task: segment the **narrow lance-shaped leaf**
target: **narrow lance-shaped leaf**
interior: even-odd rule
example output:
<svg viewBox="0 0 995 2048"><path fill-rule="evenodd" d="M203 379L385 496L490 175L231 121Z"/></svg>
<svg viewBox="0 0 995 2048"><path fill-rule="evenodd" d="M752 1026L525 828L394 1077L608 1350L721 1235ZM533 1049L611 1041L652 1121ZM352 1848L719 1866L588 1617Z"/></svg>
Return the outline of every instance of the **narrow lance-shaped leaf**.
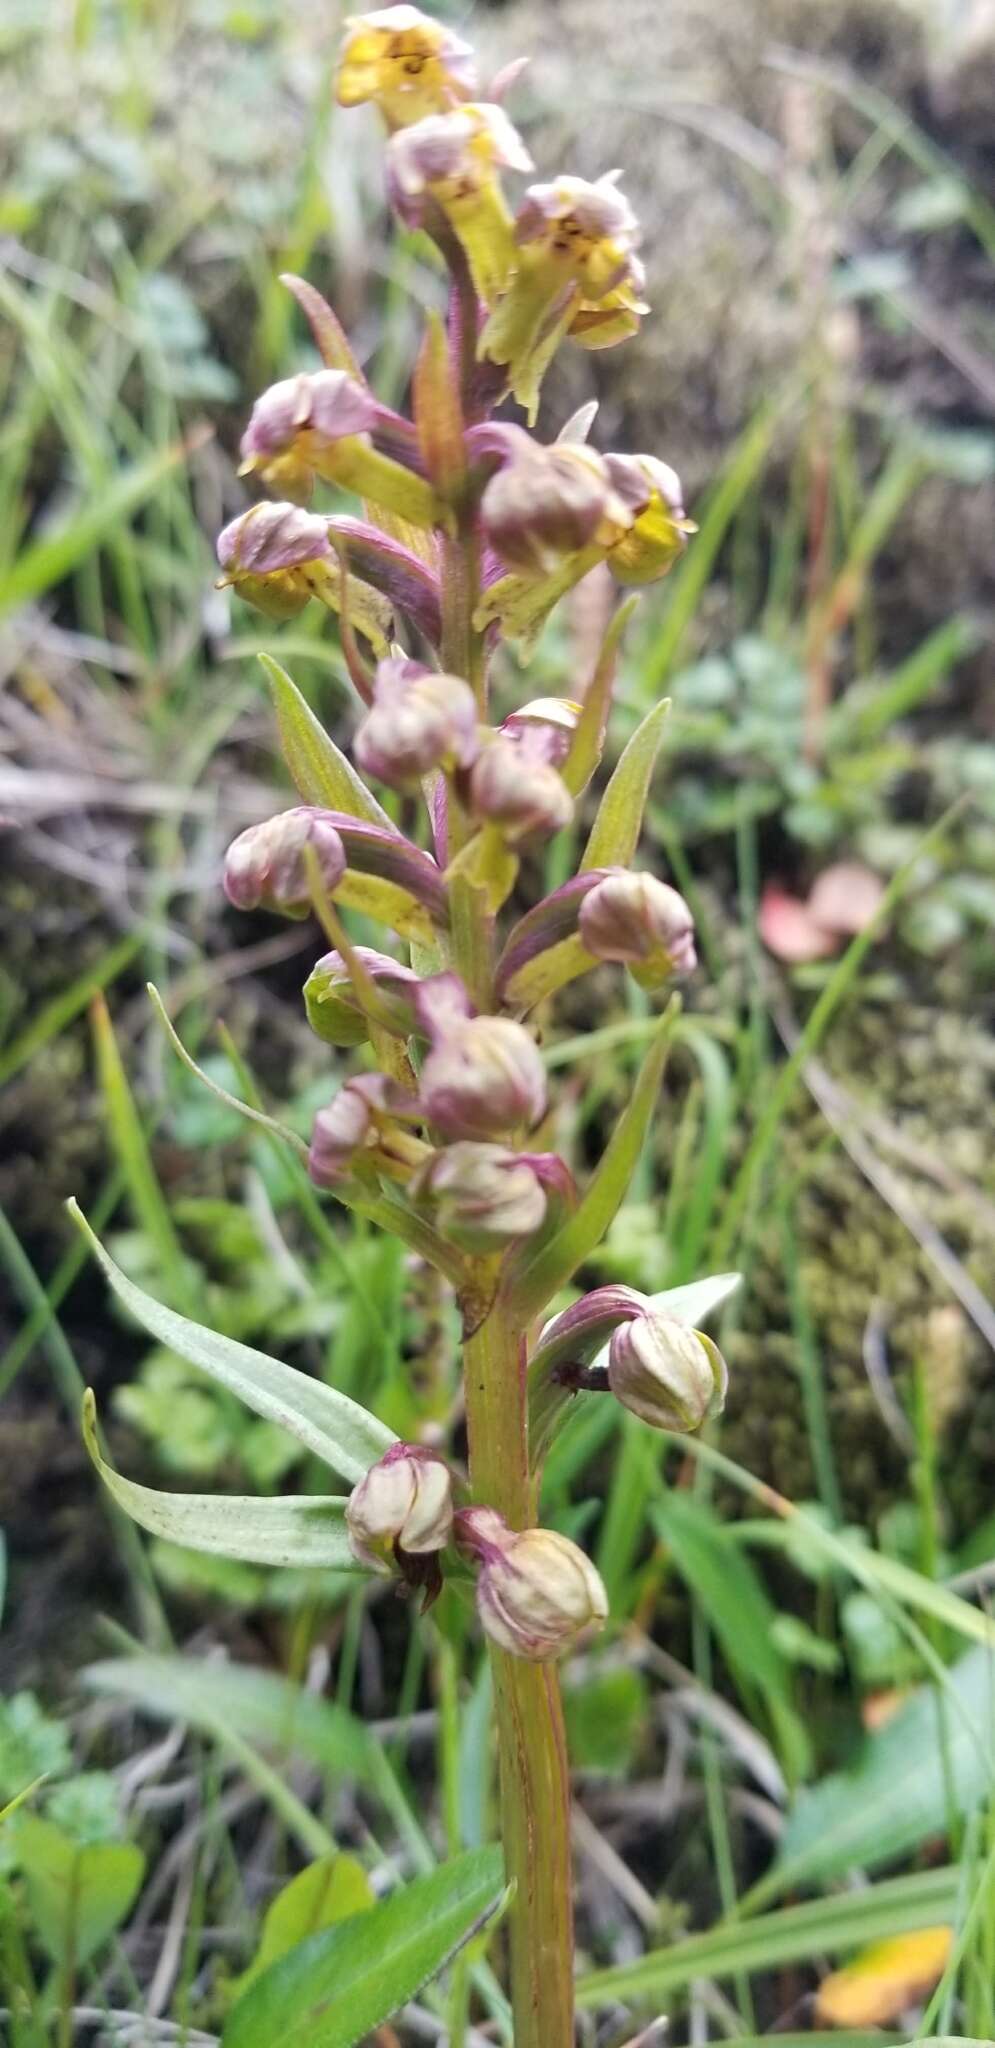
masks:
<svg viewBox="0 0 995 2048"><path fill-rule="evenodd" d="M259 656L271 690L284 758L296 787L305 802L344 813L389 831L397 829L346 757L335 744L285 670L265 652Z"/></svg>
<svg viewBox="0 0 995 2048"><path fill-rule="evenodd" d="M307 321L316 347L325 367L344 371L365 387L366 381L339 320L320 292L307 281L290 272L280 274L280 281L297 301Z"/></svg>
<svg viewBox="0 0 995 2048"><path fill-rule="evenodd" d="M275 1673L222 1661L140 1653L100 1661L86 1668L82 1678L89 1691L129 1701L156 1719L184 1722L223 1742L226 1737L278 1755L297 1755L310 1761L326 1774L346 1776L369 1788L381 1784L385 1768L382 1754L362 1723L333 1701L323 1700Z"/></svg>
<svg viewBox="0 0 995 2048"><path fill-rule="evenodd" d="M963 1878L955 1865L838 1893L755 1918L737 1918L704 1933L695 1934L631 1961L585 1975L578 1984L578 2004L585 2009L604 2007L618 2001L661 2000L698 1979L720 1979L755 1971L769 1971L797 1961L810 1962L813 1955L847 1953L873 1940L935 1924L957 1910Z"/></svg>
<svg viewBox="0 0 995 2048"><path fill-rule="evenodd" d="M463 423L458 384L455 378L445 331L438 313L430 312L427 317L425 332L413 379L414 412L421 451L429 478L441 493L450 494L457 488L465 470Z"/></svg>
<svg viewBox="0 0 995 2048"><path fill-rule="evenodd" d="M601 866L627 866L634 856L642 828L643 815L665 723L670 711L670 699L663 699L650 710L627 744L604 792L580 865L584 870Z"/></svg>
<svg viewBox="0 0 995 2048"><path fill-rule="evenodd" d="M308 1938L262 1974L235 2007L221 2036L224 2048L324 2048L353 2048L435 1976L499 1905L503 1870L499 1849L472 1850L410 1884L372 1909Z"/></svg>
<svg viewBox="0 0 995 2048"><path fill-rule="evenodd" d="M102 1248L75 1201L68 1203L70 1214L84 1233L115 1294L147 1333L236 1395L254 1412L282 1427L347 1480L355 1484L396 1439L392 1431L348 1397L269 1356L205 1328L165 1307L131 1282Z"/></svg>
<svg viewBox="0 0 995 2048"><path fill-rule="evenodd" d="M82 1424L87 1451L109 1493L132 1519L156 1537L206 1553L267 1566L322 1567L344 1571L360 1569L350 1551L344 1519L345 1497L274 1497L207 1495L161 1491L125 1479L102 1457L96 1435L96 1407L92 1390L84 1396Z"/></svg>
<svg viewBox="0 0 995 2048"><path fill-rule="evenodd" d="M623 1201L638 1162L654 1110L680 1009L679 998L669 1004L658 1033L646 1055L628 1103L615 1128L613 1135L576 1211L524 1269L510 1272L507 1287L511 1307L524 1325L533 1320L602 1241Z"/></svg>
<svg viewBox="0 0 995 2048"><path fill-rule="evenodd" d="M775 1611L754 1568L705 1507L689 1495L674 1490L654 1509L654 1524L718 1638L733 1675L744 1690L747 1706L753 1706L757 1692L769 1713L780 1753L792 1782L805 1775L810 1766L811 1755L805 1726L793 1703L788 1664L777 1648L773 1627Z"/></svg>
<svg viewBox="0 0 995 2048"><path fill-rule="evenodd" d="M584 694L581 714L573 734L568 755L560 771L569 791L576 796L586 788L600 763L610 710L618 650L625 629L639 601L637 597L631 597L617 609L605 633L594 674Z"/></svg>

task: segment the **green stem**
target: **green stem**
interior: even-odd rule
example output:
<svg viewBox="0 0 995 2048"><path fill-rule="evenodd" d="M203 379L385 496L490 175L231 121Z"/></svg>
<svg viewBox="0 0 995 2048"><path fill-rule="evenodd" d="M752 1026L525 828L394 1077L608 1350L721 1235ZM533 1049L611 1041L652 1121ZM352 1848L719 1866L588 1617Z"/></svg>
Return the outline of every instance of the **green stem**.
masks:
<svg viewBox="0 0 995 2048"><path fill-rule="evenodd" d="M569 1778L559 1681L555 1667L512 1657L492 1646L500 1773L500 1802L507 1879L516 1886L510 1914L511 1982L515 2048L573 2048L573 1932ZM465 1387L473 1496L498 1510L516 1528L532 1520L526 1433L525 1343L498 1306L465 1341Z"/></svg>
<svg viewBox="0 0 995 2048"><path fill-rule="evenodd" d="M494 1685L499 1761L501 1819L507 1881L515 1887L510 1909L510 1983L515 2048L574 2048L573 1923L569 1777L560 1687L556 1668L513 1657L491 1645L490 1651ZM529 1526L534 1520L529 1456L526 1334L498 1294L496 1261L482 1259L461 1298L464 1317L464 1377L471 1489L475 1500L496 1509L514 1529ZM472 627L478 587L478 546L472 516L466 516L456 539L445 539L442 570L442 668L470 679L483 717L486 713L487 683L484 638ZM460 900L452 935L454 966L477 994L493 987L494 927L481 891L467 890Z"/></svg>

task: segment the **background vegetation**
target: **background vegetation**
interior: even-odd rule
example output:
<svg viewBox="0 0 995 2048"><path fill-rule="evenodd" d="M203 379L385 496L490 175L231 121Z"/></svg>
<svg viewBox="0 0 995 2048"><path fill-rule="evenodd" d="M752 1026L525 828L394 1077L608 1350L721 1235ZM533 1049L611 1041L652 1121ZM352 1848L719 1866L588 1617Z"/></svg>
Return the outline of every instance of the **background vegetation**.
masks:
<svg viewBox="0 0 995 2048"><path fill-rule="evenodd" d="M733 1392L714 1454L680 1464L606 1407L582 1410L551 1460L545 1514L596 1554L617 1625L569 1674L585 2024L597 2042L625 2041L663 2010L678 2041L841 2028L839 2040L995 2036L995 1817L987 1586L995 1571L995 1186L990 1019L995 917L995 710L985 652L992 607L995 20L985 0L734 0L675 9L560 3L475 11L473 36L498 62L539 45L514 107L537 157L589 173L620 161L644 224L655 317L645 339L550 379L545 424L604 388L603 445L653 448L680 469L700 532L682 567L637 615L620 684L616 743L665 690L674 703L651 819L659 864L695 905L703 951L654 1144L596 1275L654 1290L734 1267L744 1276L720 1321ZM0 1982L14 2046L215 2038L248 1970L450 1852L488 1842L493 1796L480 1648L444 1610L430 1647L399 1604L300 1572L268 1573L142 1542L99 1496L78 1432L81 1386L94 1384L120 1466L158 1485L308 1491L307 1460L115 1315L61 1214L77 1192L128 1272L173 1305L356 1392L405 1436L458 1437L451 1309L401 1251L351 1222L174 1060L143 994L151 977L212 1077L304 1130L331 1077L298 1000L315 932L238 923L218 891L220 850L239 826L270 811L279 773L257 649L272 648L331 724L352 717L335 645L302 620L276 630L213 589L213 533L242 502L232 457L248 394L309 355L279 270L306 271L336 304L381 395L404 392L416 305L438 289L419 244L387 238L373 130L329 105L336 18L271 0L8 0L2 24L0 534L0 1083L0 1504L9 1567L0 1643L0 1804L36 1786L0 1831ZM606 974L548 1049L570 1084L562 1145L579 1160L625 1099L647 1019ZM889 890L879 921L828 956L792 967L764 945L770 884L798 899L839 860L866 865ZM480 1945L378 2040L503 2038L504 2015ZM603 623L596 584L547 633L531 690L570 693ZM897 1957L897 1989L849 1998L826 1973L865 1942L951 1927Z"/></svg>

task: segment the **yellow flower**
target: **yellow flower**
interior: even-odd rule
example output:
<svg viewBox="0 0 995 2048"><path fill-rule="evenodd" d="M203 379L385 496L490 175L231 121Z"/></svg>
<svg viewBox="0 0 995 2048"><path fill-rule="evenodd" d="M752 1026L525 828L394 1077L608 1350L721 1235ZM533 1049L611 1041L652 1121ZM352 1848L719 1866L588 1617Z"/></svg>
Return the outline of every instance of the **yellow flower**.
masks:
<svg viewBox="0 0 995 2048"><path fill-rule="evenodd" d="M623 493L637 489L640 483L649 493L648 500L627 529L622 531L606 553L607 564L618 581L626 585L641 585L658 580L667 574L685 548L687 537L698 529L684 515L680 481L673 468L649 454L632 457L608 455L605 462L616 488Z"/></svg>
<svg viewBox="0 0 995 2048"><path fill-rule="evenodd" d="M566 457L588 456L588 482L601 477L602 495L599 517L590 519L590 537L583 541L581 528L576 531L577 546L563 549L559 561L536 552L532 572L512 568L486 585L473 620L479 631L496 624L527 658L556 603L599 563L604 561L623 585L643 585L662 578L679 558L695 525L684 516L680 481L671 467L652 456L595 455L593 451L559 443L552 449L535 449L530 459L538 479L531 491L533 518L544 509L538 483L544 465L550 471ZM485 528L488 496L495 489L492 483L484 494ZM516 463L498 477L510 477ZM525 561L524 553L517 553L514 560Z"/></svg>
<svg viewBox="0 0 995 2048"><path fill-rule="evenodd" d="M387 190L396 212L409 227L430 226L430 203L437 204L464 249L478 295L491 306L507 283L515 253L512 224L496 173L503 167L525 173L533 169L532 161L511 121L497 104L475 103L446 114L431 115L393 135L387 154Z"/></svg>
<svg viewBox="0 0 995 2048"><path fill-rule="evenodd" d="M479 343L480 358L507 368L507 385L534 423L542 378L561 340L571 333L586 347L608 346L634 332L642 311L643 270L634 253L639 239L638 223L612 172L595 183L568 176L529 188L515 223L516 258L509 285L487 321Z"/></svg>
<svg viewBox="0 0 995 2048"><path fill-rule="evenodd" d="M471 48L448 28L411 5L400 4L347 19L336 87L337 99L345 108L371 101L378 106L391 130L405 127L435 113L445 111L472 94L475 83Z"/></svg>
<svg viewBox="0 0 995 2048"><path fill-rule="evenodd" d="M282 380L263 393L255 404L241 444L242 473L259 472L266 483L296 502L308 502L316 478L348 488L417 526L430 527L443 517L427 480L372 446L371 435L385 413L365 387L343 370L325 369Z"/></svg>

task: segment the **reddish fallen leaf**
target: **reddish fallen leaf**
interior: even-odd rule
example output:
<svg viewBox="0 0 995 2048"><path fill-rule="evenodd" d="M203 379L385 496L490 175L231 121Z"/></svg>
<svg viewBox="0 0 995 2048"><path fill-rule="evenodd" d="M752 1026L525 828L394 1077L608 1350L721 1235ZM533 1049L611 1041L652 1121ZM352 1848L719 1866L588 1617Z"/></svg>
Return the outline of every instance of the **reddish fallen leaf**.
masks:
<svg viewBox="0 0 995 2048"><path fill-rule="evenodd" d="M790 895L775 883L768 883L763 890L759 911L758 926L762 941L776 957L787 962L799 964L830 956L838 949L838 935L818 922L805 902Z"/></svg>
<svg viewBox="0 0 995 2048"><path fill-rule="evenodd" d="M883 1689L867 1694L861 1705L861 1719L865 1730L873 1733L883 1729L905 1703L909 1696L909 1687Z"/></svg>
<svg viewBox="0 0 995 2048"><path fill-rule="evenodd" d="M931 1991L940 1978L949 1956L953 1937L949 1926L933 1927L872 1945L850 1964L825 1978L815 1998L815 2016L822 2024L842 2028L870 2028L896 2019Z"/></svg>
<svg viewBox="0 0 995 2048"><path fill-rule="evenodd" d="M815 880L808 899L808 911L818 924L830 932L853 936L864 930L878 910L884 893L882 880L871 870L858 862L841 862L828 867Z"/></svg>

